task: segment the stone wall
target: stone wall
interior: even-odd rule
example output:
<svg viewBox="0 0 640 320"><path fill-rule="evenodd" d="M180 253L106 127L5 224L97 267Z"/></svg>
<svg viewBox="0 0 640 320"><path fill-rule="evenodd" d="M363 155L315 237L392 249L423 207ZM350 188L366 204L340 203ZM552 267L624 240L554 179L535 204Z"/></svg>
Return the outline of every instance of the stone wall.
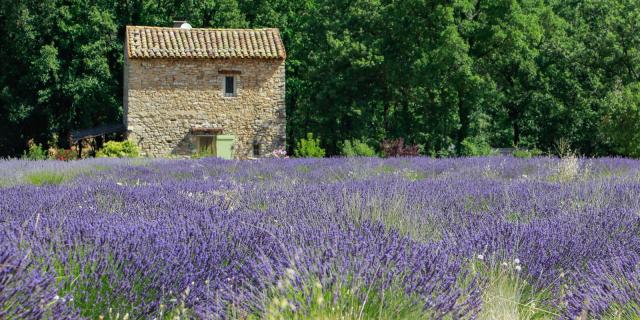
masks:
<svg viewBox="0 0 640 320"><path fill-rule="evenodd" d="M210 128L222 128L224 134L235 135L234 156L240 159L245 159L253 156L254 142L259 144L261 157L274 150L285 146L285 69L283 60L238 59L230 60L198 59L125 59L125 96L124 100L125 114L124 122L129 131L129 138L136 142L144 155L153 157L170 155L187 156L193 154L196 150L195 138L190 133L191 127ZM224 78L228 72L236 73L237 96L233 97L224 97Z"/></svg>

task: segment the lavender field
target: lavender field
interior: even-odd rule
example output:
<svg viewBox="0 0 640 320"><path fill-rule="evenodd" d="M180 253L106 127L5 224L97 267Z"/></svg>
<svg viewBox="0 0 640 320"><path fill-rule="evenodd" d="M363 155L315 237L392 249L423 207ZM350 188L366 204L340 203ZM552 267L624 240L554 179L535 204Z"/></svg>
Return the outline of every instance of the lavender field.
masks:
<svg viewBox="0 0 640 320"><path fill-rule="evenodd" d="M72 162L34 162L11 160L0 162L0 319L481 319L638 319L640 308L640 161L621 159L536 158L526 159L494 157L458 159L403 158L391 159L277 159L243 162L212 159L190 160L129 160L97 159Z"/></svg>

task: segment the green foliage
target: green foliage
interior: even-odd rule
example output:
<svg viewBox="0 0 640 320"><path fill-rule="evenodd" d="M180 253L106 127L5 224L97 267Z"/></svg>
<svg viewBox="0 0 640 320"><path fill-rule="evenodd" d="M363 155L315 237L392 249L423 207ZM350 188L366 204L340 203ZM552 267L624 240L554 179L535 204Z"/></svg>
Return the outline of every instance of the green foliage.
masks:
<svg viewBox="0 0 640 320"><path fill-rule="evenodd" d="M341 147L341 155L348 157L372 157L376 156L376 151L366 143L356 139L353 140L343 140Z"/></svg>
<svg viewBox="0 0 640 320"><path fill-rule="evenodd" d="M637 117L621 118L625 111L634 113L640 75L640 33L637 25L640 3L632 0L582 1L579 6L569 1L530 1L408 0L402 1L252 0L183 1L137 0L121 2L72 0L30 1L0 1L0 124L0 156L22 155L29 137L44 144L51 136L122 119L123 30L126 25L170 26L173 18L184 18L197 27L238 28L278 27L287 50L286 89L287 141L298 141L311 131L322 137L327 156L341 154L344 137L359 137L364 141L382 141L402 136L409 144L421 146L420 153L441 156L459 155L465 140L480 137L493 147L521 146L551 151L557 138L566 137L574 149L585 156L614 154L638 156Z"/></svg>
<svg viewBox="0 0 640 320"><path fill-rule="evenodd" d="M49 171L39 171L37 172L33 172L26 175L26 180L31 184L36 186L51 185L58 185L65 181L67 177L66 177L64 173Z"/></svg>
<svg viewBox="0 0 640 320"><path fill-rule="evenodd" d="M139 156L139 151L137 146L130 140L120 142L114 141L109 141L104 144L103 148L96 153L96 157L103 157L126 158L133 158Z"/></svg>
<svg viewBox="0 0 640 320"><path fill-rule="evenodd" d="M602 132L604 136L613 147L614 151L621 155L635 157L640 157L640 82L636 82L623 88L619 88L609 94L606 98L605 102L607 106L603 121Z"/></svg>
<svg viewBox="0 0 640 320"><path fill-rule="evenodd" d="M487 156L495 154L495 152L492 148L487 141L481 138L473 137L468 137L463 140L461 144L461 148L460 153L463 156Z"/></svg>
<svg viewBox="0 0 640 320"><path fill-rule="evenodd" d="M30 143L28 147L28 151L24 152L22 157L23 159L34 160L46 160L48 156L47 151L43 148L41 144L31 143Z"/></svg>
<svg viewBox="0 0 640 320"><path fill-rule="evenodd" d="M482 303L483 307L478 319L486 320L495 319L510 319L537 320L556 319L560 316L557 308L553 303L552 288L540 288L528 282L526 278L521 275L523 267L514 258L501 262L487 262L480 260L474 260L471 264L472 273L480 275L487 279L482 288Z"/></svg>
<svg viewBox="0 0 640 320"><path fill-rule="evenodd" d="M196 159L200 159L210 157L214 157L213 153L208 151L199 151L199 152L192 154L191 158Z"/></svg>
<svg viewBox="0 0 640 320"><path fill-rule="evenodd" d="M638 314L638 310L640 309L640 303L636 301L632 301L625 304L615 303L611 304L604 314L601 319L606 320L621 320L625 319L638 320L640 317Z"/></svg>
<svg viewBox="0 0 640 320"><path fill-rule="evenodd" d="M136 308L142 304L161 300L162 296L157 290L150 290L147 285L149 281L143 277L132 277L131 291L135 293L136 300L131 300L127 297L119 294L114 290L111 277L123 277L122 266L117 264L112 257L104 257L108 266L108 273L103 274L96 280L86 276L95 273L98 267L97 262L90 264L80 264L81 257L91 251L84 247L77 247L70 249L70 254L65 254L63 258L56 256L52 256L52 270L56 275L57 286L59 287L59 295L73 297L72 305L79 310L82 316L93 319L100 319L107 315L109 319L131 319L140 316L136 314Z"/></svg>
<svg viewBox="0 0 640 320"><path fill-rule="evenodd" d="M424 310L424 303L417 297L406 294L400 285L394 284L389 288L382 290L375 288L370 289L352 277L348 277L343 281L338 281L330 286L323 285L320 281L311 278L301 281L303 283L294 285L291 279L296 272L292 269L288 269L287 277L278 281L278 286L268 291L265 310L262 314L246 315L236 318L257 319L343 319L347 320L366 319L427 319L432 318L436 315Z"/></svg>
<svg viewBox="0 0 640 320"><path fill-rule="evenodd" d="M306 139L300 139L294 152L296 157L308 158L315 157L321 158L325 156L325 150L320 145L320 138L314 138L312 133L308 133Z"/></svg>
<svg viewBox="0 0 640 320"><path fill-rule="evenodd" d="M536 149L523 149L517 148L517 149L513 151L512 156L513 156L517 158L530 158L539 156L543 154L542 150Z"/></svg>

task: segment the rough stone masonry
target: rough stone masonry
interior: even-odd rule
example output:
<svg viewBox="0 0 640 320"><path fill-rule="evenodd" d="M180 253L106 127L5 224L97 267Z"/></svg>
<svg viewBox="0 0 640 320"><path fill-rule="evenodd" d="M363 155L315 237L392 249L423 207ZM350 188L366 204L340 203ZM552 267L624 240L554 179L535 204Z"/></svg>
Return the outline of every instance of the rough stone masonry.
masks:
<svg viewBox="0 0 640 320"><path fill-rule="evenodd" d="M124 90L125 123L131 140L137 142L144 156L191 156L199 151L199 138L203 132L214 136L220 134L234 136L233 157L237 159L266 156L274 150L285 147L286 128L285 99L285 51L277 29L196 29L144 27L128 26L125 51Z"/></svg>

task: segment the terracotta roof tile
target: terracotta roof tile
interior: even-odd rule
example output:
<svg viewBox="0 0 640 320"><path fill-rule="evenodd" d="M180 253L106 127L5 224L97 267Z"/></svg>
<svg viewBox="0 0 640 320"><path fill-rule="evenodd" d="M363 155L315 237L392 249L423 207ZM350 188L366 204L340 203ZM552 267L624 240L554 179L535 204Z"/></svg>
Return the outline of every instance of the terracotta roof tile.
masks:
<svg viewBox="0 0 640 320"><path fill-rule="evenodd" d="M159 58L205 58L214 59L237 58L286 59L286 53L278 29L187 29L163 27L127 26L126 31L126 39L128 47L128 57L132 59Z"/></svg>

